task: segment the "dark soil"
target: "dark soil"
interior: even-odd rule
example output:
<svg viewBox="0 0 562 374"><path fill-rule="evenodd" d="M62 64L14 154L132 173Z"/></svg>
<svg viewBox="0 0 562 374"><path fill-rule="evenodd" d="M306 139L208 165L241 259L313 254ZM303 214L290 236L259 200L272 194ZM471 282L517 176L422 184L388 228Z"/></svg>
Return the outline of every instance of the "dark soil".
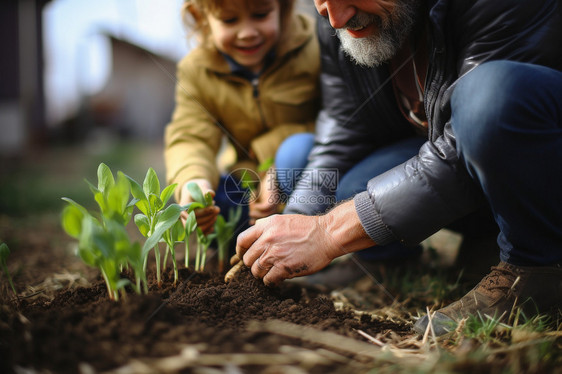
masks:
<svg viewBox="0 0 562 374"><path fill-rule="evenodd" d="M239 277L225 285L222 274L210 272L197 274L188 269L182 269L177 287L172 287L172 272L164 273L163 288L157 288L152 278L149 294L140 296L130 293L118 302L110 301L104 283L92 270L84 270L91 281L87 287L71 282L47 296L44 290L16 300L2 277L0 316L0 373L10 373L25 368L45 372L67 373L107 371L142 361L146 367L159 363L148 372L197 372L197 365L233 372L233 366L247 372L284 372L276 369L292 363L288 351L306 349L316 352L326 352L324 342L271 332L250 321L281 321L331 332L365 343L355 330L361 330L373 336L390 331L400 335L411 335L410 326L374 318L366 314L359 316L350 310L336 311L330 296L286 282L277 288L267 288L244 268ZM61 264L66 268L81 267L68 257L67 251L23 234L16 243L20 248L11 260L18 293L25 295L25 287L40 282L57 269L40 267L40 262ZM335 358L305 363L296 356L292 365L307 372L320 373L359 371L366 359L362 354L343 347L331 350ZM189 364L185 359L177 366L164 370L164 362L156 359L166 357L180 357L187 352L195 352L197 356L210 359L201 364ZM1 234L14 242L18 230L17 225L4 221ZM15 264L28 264L14 269ZM130 372L137 372L129 366Z"/></svg>

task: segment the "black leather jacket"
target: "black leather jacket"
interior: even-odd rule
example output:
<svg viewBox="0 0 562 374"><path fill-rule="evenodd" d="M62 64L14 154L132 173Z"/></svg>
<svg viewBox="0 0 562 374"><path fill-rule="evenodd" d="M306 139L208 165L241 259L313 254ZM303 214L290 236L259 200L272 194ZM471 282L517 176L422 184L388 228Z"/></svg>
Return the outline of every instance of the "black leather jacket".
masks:
<svg viewBox="0 0 562 374"><path fill-rule="evenodd" d="M398 240L408 245L415 245L442 227L473 211L484 202L480 188L469 176L457 158L456 143L450 125L450 99L456 82L464 75L483 62L494 60L512 60L539 64L562 70L562 0L428 0L426 17L430 28L429 67L425 85L424 104L429 123L428 140L421 148L418 155L401 165L369 181L367 189L354 197L357 212L366 231L377 244L385 244ZM351 63L340 48L338 39L326 20L319 22L319 36L322 54L322 69L323 109L318 117L316 143L311 153L308 168L337 168L340 177L356 163L380 146L404 137L415 136L412 127L400 114L389 78L388 66L366 69ZM317 195L334 195L330 185L313 175L298 184L286 208L284 213L316 214L330 208L329 199L318 199Z"/></svg>

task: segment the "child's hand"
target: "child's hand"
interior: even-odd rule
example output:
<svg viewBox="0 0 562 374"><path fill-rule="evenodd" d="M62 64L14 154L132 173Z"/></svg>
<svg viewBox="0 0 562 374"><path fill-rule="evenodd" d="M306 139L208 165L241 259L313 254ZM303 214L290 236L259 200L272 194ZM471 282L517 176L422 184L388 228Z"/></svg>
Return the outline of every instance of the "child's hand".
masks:
<svg viewBox="0 0 562 374"><path fill-rule="evenodd" d="M202 230L205 235L213 231L214 224L220 211L219 207L214 205L209 207L196 209L194 211L196 218L198 227ZM198 184L204 196L208 191L214 198L215 192L212 188L211 184L206 180L202 179L195 179L188 182L194 182ZM182 188L179 205L185 205L194 201L186 187L187 183ZM187 217L187 212L183 211L181 218L184 224Z"/></svg>
<svg viewBox="0 0 562 374"><path fill-rule="evenodd" d="M254 225L256 220L262 218L278 213L279 200L278 191L275 179L275 172L273 168L270 168L260 182L258 198L249 203L249 218L250 216L249 224Z"/></svg>

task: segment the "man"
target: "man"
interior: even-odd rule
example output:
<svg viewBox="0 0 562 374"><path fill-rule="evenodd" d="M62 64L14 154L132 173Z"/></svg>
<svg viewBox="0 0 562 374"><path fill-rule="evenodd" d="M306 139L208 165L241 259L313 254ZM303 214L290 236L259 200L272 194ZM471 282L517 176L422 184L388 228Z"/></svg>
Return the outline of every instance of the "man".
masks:
<svg viewBox="0 0 562 374"><path fill-rule="evenodd" d="M472 212L484 203L489 204L499 229L498 241L501 262L471 291L460 300L436 312L432 320L436 334L444 334L453 322L477 312L507 317L516 305L528 314L545 311L562 306L562 204L562 72L562 5L560 0L510 0L501 2L454 0L314 0L319 14L328 18L344 49L357 63L379 70L382 78L385 73L393 82L393 92L377 92L374 101L396 100L401 110L421 128L426 129L428 138L415 156L368 182L367 189L321 216L289 215L273 216L260 221L237 238L237 253L254 274L268 284L276 284L285 279L315 273L339 256L374 246L398 242L408 245L416 244L442 227ZM354 148L364 131L343 125L333 130L331 142L349 147L350 152L339 151L343 160L351 152L360 152ZM415 329L421 333L428 325L427 315L416 323ZM404 76L403 67L411 65L411 80ZM312 160L321 151L312 150ZM379 117L371 119L374 127Z"/></svg>

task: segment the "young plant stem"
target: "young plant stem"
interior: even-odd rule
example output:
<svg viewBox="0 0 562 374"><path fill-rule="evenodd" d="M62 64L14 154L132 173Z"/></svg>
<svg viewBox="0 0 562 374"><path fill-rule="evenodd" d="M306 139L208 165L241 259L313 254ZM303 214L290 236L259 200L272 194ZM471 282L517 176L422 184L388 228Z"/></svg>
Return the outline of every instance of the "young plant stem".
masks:
<svg viewBox="0 0 562 374"><path fill-rule="evenodd" d="M201 242L198 237L196 253L195 262L195 270L198 271L202 270L201 267L201 262L200 264L201 256L202 246Z"/></svg>
<svg viewBox="0 0 562 374"><path fill-rule="evenodd" d="M226 256L225 255L226 251L226 247L220 243L218 245L218 269L219 273L222 273L224 271L225 265Z"/></svg>
<svg viewBox="0 0 562 374"><path fill-rule="evenodd" d="M5 262L3 262L1 263L3 271L8 279L8 281L13 292L17 299L18 297L18 295L16 290L9 272L7 266Z"/></svg>
<svg viewBox="0 0 562 374"><path fill-rule="evenodd" d="M167 266L168 258L169 251L171 251L168 243L165 251L164 258L164 259L162 263L162 272L165 272Z"/></svg>
<svg viewBox="0 0 562 374"><path fill-rule="evenodd" d="M206 260L207 249L205 246L202 253L201 265L201 269L199 270L203 271L205 266Z"/></svg>
<svg viewBox="0 0 562 374"><path fill-rule="evenodd" d="M112 300L116 301L118 300L118 296L116 297L115 293L112 288L108 277L104 269L102 268L100 268L100 270L106 284L109 298Z"/></svg>
<svg viewBox="0 0 562 374"><path fill-rule="evenodd" d="M156 264L157 277L157 281L158 287L161 287L162 285L161 277L160 262L160 257L161 255L160 250L158 244L154 247L155 258Z"/></svg>
<svg viewBox="0 0 562 374"><path fill-rule="evenodd" d="M184 262L185 268L188 268L189 264L189 237L186 237L185 240L185 257Z"/></svg>
<svg viewBox="0 0 562 374"><path fill-rule="evenodd" d="M0 246L0 264L4 273L7 278L11 288L17 298L19 299L14 285L10 274L7 265L7 257L9 256L10 252L8 245L5 243L1 243Z"/></svg>
<svg viewBox="0 0 562 374"><path fill-rule="evenodd" d="M174 279L173 286L175 287L177 283L177 281L179 277L178 268L176 260L175 252L172 245L172 247L169 247L172 257L173 268L174 272Z"/></svg>

